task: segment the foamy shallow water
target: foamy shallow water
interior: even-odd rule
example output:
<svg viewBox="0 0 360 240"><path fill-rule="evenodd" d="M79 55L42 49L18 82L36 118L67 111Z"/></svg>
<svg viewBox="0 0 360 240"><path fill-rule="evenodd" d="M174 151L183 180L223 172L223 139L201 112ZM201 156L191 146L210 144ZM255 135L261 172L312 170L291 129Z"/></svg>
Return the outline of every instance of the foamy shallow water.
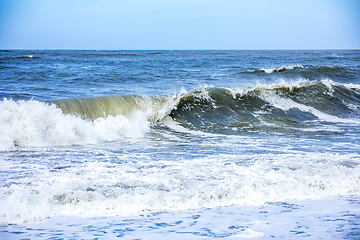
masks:
<svg viewBox="0 0 360 240"><path fill-rule="evenodd" d="M65 216L52 218L40 223L1 226L0 239L112 239L116 238L131 239L265 239L358 239L360 235L360 196L349 197L335 197L319 200L311 200L269 203L257 207L245 205L207 209L200 209L180 212L176 211L150 212L145 211L139 214L123 217L91 217L85 218L77 216Z"/></svg>
<svg viewBox="0 0 360 240"><path fill-rule="evenodd" d="M289 145L287 139L252 138L239 136L213 136L210 144L209 137L200 135L196 147L186 139L190 136L180 134L165 146L158 142L159 135L155 135L147 141L120 142L94 146L75 146L71 148L42 148L2 153L2 182L1 199L2 235L4 239L37 238L41 239L56 238L109 239L120 236L126 239L204 239L219 238L240 239L244 238L277 239L297 239L301 236L310 239L340 239L356 239L359 233L360 215L359 201L360 176L359 165L360 155L350 149L348 153L335 153L321 152L304 151ZM298 145L310 147L311 142L299 140Z"/></svg>

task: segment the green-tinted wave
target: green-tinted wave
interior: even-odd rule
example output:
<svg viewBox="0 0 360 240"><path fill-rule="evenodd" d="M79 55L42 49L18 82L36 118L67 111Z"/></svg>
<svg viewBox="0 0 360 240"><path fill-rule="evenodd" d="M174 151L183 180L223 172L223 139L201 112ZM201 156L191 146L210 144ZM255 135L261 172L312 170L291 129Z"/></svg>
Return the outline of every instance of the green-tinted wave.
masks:
<svg viewBox="0 0 360 240"><path fill-rule="evenodd" d="M155 122L161 119L171 111L174 103L174 97L156 96L102 96L104 97L84 98L75 98L56 100L48 101L52 104L55 104L66 114L78 115L85 119L95 120L95 119L103 117L120 115L129 116L135 112L141 112L146 115L151 122Z"/></svg>
<svg viewBox="0 0 360 240"><path fill-rule="evenodd" d="M169 116L184 128L206 131L222 131L245 130L262 131L264 127L279 128L303 128L311 126L311 123L322 122L357 122L360 116L360 93L359 86L338 84L330 81L305 81L300 83L272 85L268 86L226 88L204 87L195 89L172 96L109 96L89 98L75 98L49 101L55 104L66 114L78 115L85 119L95 120L102 117L122 115L129 116L135 112L141 112L153 124L160 122L164 117Z"/></svg>

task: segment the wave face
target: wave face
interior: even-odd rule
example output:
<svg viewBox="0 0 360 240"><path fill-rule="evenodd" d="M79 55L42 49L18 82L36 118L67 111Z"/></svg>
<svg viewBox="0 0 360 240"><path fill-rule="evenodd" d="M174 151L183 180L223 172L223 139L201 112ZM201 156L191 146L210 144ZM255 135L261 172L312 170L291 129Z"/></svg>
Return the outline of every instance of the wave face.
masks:
<svg viewBox="0 0 360 240"><path fill-rule="evenodd" d="M328 81L316 82L307 81L294 84L283 84L267 86L260 86L252 88L202 88L194 90L181 98L176 110L172 111L171 116L182 125L188 128L206 131L223 133L225 131L232 133L235 132L246 132L250 131L261 132L265 131L276 134L282 132L286 133L295 129L303 130L302 129L326 123L349 123L358 124L360 101L360 97L359 86L347 86Z"/></svg>
<svg viewBox="0 0 360 240"><path fill-rule="evenodd" d="M79 98L56 100L44 102L3 100L0 105L2 114L1 123L1 130L4 137L1 141L1 148L6 149L18 146L38 146L83 144L120 139L124 137L140 137L150 129L165 124L173 128L174 124L169 124L169 117L178 126L191 131L225 134L257 133L266 134L295 134L299 131L311 132L324 131L324 126L334 126L338 124L359 125L360 94L358 85L344 85L329 81L316 82L306 81L300 83L272 85L268 86L225 88L203 87L171 96L112 96L89 98Z"/></svg>
<svg viewBox="0 0 360 240"><path fill-rule="evenodd" d="M114 116L122 115L127 117L135 112L140 112L144 114L148 120L154 123L162 119L169 111L175 103L175 99L171 97L135 96L104 96L106 97L84 98L78 98L47 101L54 104L60 108L64 114L70 114L79 116L86 119L94 120L101 117Z"/></svg>
<svg viewBox="0 0 360 240"><path fill-rule="evenodd" d="M0 141L0 149L8 149L13 147L40 146L60 146L78 144L91 144L103 141L109 141L118 140L124 138L138 138L148 131L150 126L164 117L170 110L172 106L172 101L161 98L121 96L83 99L74 99L56 100L51 102L27 101L14 101L6 99L0 103L0 110L2 113L0 120L0 131L3 137Z"/></svg>

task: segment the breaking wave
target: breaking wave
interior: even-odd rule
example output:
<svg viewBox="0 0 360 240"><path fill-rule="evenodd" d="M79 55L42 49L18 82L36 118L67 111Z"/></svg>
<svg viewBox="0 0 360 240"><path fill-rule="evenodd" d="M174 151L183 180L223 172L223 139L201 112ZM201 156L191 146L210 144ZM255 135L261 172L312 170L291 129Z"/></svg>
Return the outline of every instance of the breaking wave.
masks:
<svg viewBox="0 0 360 240"><path fill-rule="evenodd" d="M325 81L304 81L296 83L287 83L276 85L265 85L253 87L241 87L225 88L203 87L187 91L171 96L109 96L89 98L78 98L55 100L43 102L33 100L29 101L16 101L5 99L0 102L0 131L2 138L0 142L0 149L4 150L15 147L83 144L96 143L100 141L112 141L124 138L139 138L152 128L163 125L171 128L174 124L169 124L169 118L184 129L224 134L235 134L251 132L279 134L293 134L294 130L307 131L312 128L321 128L325 125L337 124L356 125L360 124L360 89L358 85L350 84L341 84L327 80Z"/></svg>

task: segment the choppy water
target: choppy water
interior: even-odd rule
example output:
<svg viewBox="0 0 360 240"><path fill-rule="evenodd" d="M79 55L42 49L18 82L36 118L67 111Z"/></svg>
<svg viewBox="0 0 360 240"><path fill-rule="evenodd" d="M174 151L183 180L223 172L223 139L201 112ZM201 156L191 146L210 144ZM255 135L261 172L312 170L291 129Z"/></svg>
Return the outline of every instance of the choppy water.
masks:
<svg viewBox="0 0 360 240"><path fill-rule="evenodd" d="M215 238L238 239L250 237L264 239L355 239L360 237L360 139L360 51L0 51L0 159L1 171L0 207L1 237L10 239L39 238L105 238L122 237L128 239L202 239Z"/></svg>

